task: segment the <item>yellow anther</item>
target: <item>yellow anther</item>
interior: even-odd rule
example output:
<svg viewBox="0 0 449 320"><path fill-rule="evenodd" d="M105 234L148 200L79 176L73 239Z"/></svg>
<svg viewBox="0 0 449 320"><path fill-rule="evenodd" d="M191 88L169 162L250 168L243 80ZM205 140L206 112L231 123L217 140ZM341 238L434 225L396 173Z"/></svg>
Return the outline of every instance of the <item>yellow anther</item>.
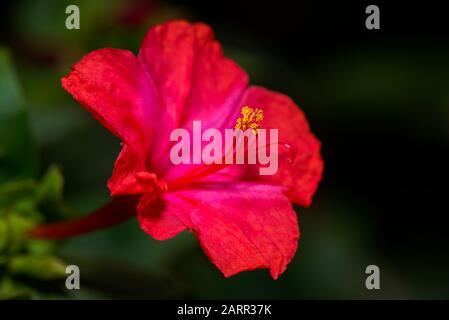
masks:
<svg viewBox="0 0 449 320"><path fill-rule="evenodd" d="M239 129L243 131L247 130L248 128L252 130L254 134L258 134L260 127L260 123L263 119L263 110L261 109L256 108L254 109L248 106L244 106L241 110L241 115L243 115L236 120L235 129Z"/></svg>

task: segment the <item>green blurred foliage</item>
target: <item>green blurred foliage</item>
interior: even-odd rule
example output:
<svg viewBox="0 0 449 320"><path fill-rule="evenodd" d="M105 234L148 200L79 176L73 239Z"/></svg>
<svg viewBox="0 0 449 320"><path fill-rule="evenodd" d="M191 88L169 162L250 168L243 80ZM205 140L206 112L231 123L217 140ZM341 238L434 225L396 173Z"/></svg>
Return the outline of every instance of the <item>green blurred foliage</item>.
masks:
<svg viewBox="0 0 449 320"><path fill-rule="evenodd" d="M0 183L0 298L36 298L45 297L53 293L62 292L61 288L48 288L48 280L60 280L60 287L63 283L62 279L66 277L65 270L66 264L60 259L55 256L57 246L53 242L29 238L27 232L33 227L46 220L43 213L40 209L52 203L52 207L56 208L60 206L61 197L56 195L60 195L62 191L62 177L56 168L51 168L42 181L28 180ZM64 216L61 211L60 217Z"/></svg>
<svg viewBox="0 0 449 320"><path fill-rule="evenodd" d="M41 291L29 284L35 279L44 281L65 278L65 265L63 261L53 255L55 251L55 244L51 242L27 238L27 231L34 226L47 220L41 212L46 212L48 218L52 214L61 216L62 211L62 197L63 179L61 174L56 167L51 168L41 181L35 181L37 170L37 151L34 144L29 127L25 104L11 61L10 56L5 49L0 49L0 56L0 167L0 298L26 298L41 297L45 290Z"/></svg>
<svg viewBox="0 0 449 320"><path fill-rule="evenodd" d="M37 166L35 149L30 132L28 124L28 119L24 107L24 101L11 62L11 57L5 49L0 48L0 148L0 182L9 179L18 179L28 177L33 177L36 173Z"/></svg>

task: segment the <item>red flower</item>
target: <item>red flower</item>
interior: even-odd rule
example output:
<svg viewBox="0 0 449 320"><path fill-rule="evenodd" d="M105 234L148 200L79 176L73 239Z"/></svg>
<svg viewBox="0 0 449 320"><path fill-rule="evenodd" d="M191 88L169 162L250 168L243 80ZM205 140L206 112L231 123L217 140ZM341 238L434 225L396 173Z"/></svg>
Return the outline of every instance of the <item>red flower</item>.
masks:
<svg viewBox="0 0 449 320"><path fill-rule="evenodd" d="M320 154L320 143L312 134L304 114L288 96L259 87L249 86L247 74L232 61L224 57L219 43L215 40L212 30L206 25L175 21L154 27L147 34L137 57L129 51L108 48L94 51L85 56L62 81L62 86L100 122L123 142L123 148L115 163L115 167L108 186L114 199L110 204L91 215L77 220L40 227L32 231L35 236L50 238L63 238L117 223L136 214L142 229L155 239L165 240L186 229L193 230L207 256L227 277L245 270L268 268L275 279L282 273L295 254L299 233L297 218L290 202L303 206L309 206L321 176L323 164ZM273 176L262 176L254 169L258 165L173 165L169 160L170 132L175 128L191 128L192 120L201 120L204 128L234 128L242 106L256 106L264 112L263 128L279 128L279 140L287 147L280 151L279 171ZM288 161L292 151L295 155L294 161Z"/></svg>

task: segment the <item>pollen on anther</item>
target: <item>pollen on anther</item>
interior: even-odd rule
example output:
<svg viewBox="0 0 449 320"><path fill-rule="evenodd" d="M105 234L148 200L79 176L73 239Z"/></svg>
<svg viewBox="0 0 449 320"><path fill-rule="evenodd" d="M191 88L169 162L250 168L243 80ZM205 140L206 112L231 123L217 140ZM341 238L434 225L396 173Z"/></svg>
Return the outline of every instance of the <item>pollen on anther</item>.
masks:
<svg viewBox="0 0 449 320"><path fill-rule="evenodd" d="M259 132L260 127L260 123L263 119L264 118L263 111L262 109L256 108L252 108L248 106L245 106L241 108L241 117L240 117L236 120L235 129L238 129L244 131L248 129L252 129L253 133L256 134Z"/></svg>

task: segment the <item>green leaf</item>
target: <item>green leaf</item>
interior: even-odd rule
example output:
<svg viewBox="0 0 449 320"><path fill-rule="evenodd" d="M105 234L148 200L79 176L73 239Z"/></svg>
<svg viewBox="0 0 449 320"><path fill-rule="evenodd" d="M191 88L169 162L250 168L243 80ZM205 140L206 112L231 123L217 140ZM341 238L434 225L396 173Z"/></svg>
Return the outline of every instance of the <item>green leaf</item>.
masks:
<svg viewBox="0 0 449 320"><path fill-rule="evenodd" d="M7 224L5 220L0 218L0 253L6 248L8 241L8 228ZM1 261L0 264L1 266Z"/></svg>
<svg viewBox="0 0 449 320"><path fill-rule="evenodd" d="M25 285L16 282L12 279L8 277L3 277L0 281L0 300L11 299L17 300L18 299L31 299L34 294L33 290Z"/></svg>
<svg viewBox="0 0 449 320"><path fill-rule="evenodd" d="M29 179L25 180L22 180L9 182L0 184L0 207L10 206L24 198L30 198L34 197L36 186L37 185L36 181Z"/></svg>
<svg viewBox="0 0 449 320"><path fill-rule="evenodd" d="M56 244L54 241L35 239L31 240L30 239L28 243L27 244L27 249L30 254L35 255L47 255L51 254L55 252Z"/></svg>
<svg viewBox="0 0 449 320"><path fill-rule="evenodd" d="M8 230L9 236L8 234L9 242L9 251L12 253L18 252L22 248L24 244L28 240L25 234L25 232L31 228L36 223L32 219L24 217L18 213L10 213L7 217L7 221L9 229Z"/></svg>
<svg viewBox="0 0 449 320"><path fill-rule="evenodd" d="M9 264L9 269L12 274L18 275L18 274L46 280L62 278L66 276L65 272L66 266L63 261L58 258L52 256L34 255L17 255L13 256Z"/></svg>
<svg viewBox="0 0 449 320"><path fill-rule="evenodd" d="M40 204L46 204L55 203L61 201L62 197L63 187L64 182L63 177L58 167L53 166L48 169L48 171L42 179L36 191L37 203Z"/></svg>
<svg viewBox="0 0 449 320"><path fill-rule="evenodd" d="M43 177L36 190L36 202L37 208L45 217L49 221L58 220L67 215L69 211L65 206L63 202L63 191L64 181L63 176L60 171L58 167L52 165L48 170L44 177Z"/></svg>
<svg viewBox="0 0 449 320"><path fill-rule="evenodd" d="M27 114L24 108L24 100L12 65L10 56L6 49L0 47L0 182L2 181L35 176L37 167L36 162L37 157L35 147L32 141L31 134L28 124Z"/></svg>

